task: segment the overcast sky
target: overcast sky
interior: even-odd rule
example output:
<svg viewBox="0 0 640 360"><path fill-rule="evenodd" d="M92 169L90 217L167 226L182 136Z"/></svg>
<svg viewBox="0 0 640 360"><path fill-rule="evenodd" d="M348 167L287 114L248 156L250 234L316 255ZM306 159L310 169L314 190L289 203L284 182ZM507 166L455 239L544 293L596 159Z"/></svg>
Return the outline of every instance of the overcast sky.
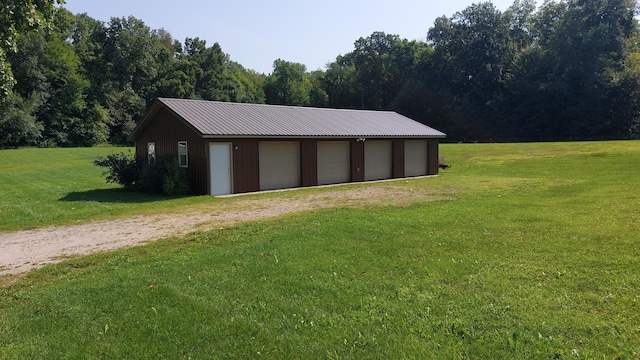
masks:
<svg viewBox="0 0 640 360"><path fill-rule="evenodd" d="M207 41L207 47L218 42L231 59L250 69L267 74L271 72L274 60L278 59L305 64L309 71L323 69L339 55L353 51L355 39L366 37L377 31L398 35L402 38L425 41L427 32L437 17L444 15L448 17L479 1L469 0L314 0L211 0L111 0L107 1L85 0L66 0L65 7L73 13L86 13L93 18L107 22L113 17L133 16L144 21L146 25L153 29L165 28L174 38L183 42L186 37L198 37ZM506 10L514 0L493 0L493 4L501 11Z"/></svg>

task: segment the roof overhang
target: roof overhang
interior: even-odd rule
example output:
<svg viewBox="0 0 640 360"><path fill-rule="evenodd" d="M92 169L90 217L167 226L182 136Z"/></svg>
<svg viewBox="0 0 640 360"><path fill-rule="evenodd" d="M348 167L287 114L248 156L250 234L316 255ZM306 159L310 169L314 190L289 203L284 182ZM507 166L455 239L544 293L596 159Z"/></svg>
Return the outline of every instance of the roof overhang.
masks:
<svg viewBox="0 0 640 360"><path fill-rule="evenodd" d="M281 139L321 139L325 140L350 139L439 139L444 138L447 136L426 136L404 135L385 136L375 135L346 135L330 136L320 135L316 136L304 135L297 136L297 135L253 135L238 135L231 134L227 135L203 135L202 138L207 139Z"/></svg>

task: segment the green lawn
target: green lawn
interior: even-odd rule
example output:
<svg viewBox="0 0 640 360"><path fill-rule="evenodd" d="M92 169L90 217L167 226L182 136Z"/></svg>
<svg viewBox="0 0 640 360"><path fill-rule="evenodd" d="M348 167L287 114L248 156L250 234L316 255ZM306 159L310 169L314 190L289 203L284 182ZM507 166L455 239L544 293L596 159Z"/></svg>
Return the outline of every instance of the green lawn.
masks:
<svg viewBox="0 0 640 360"><path fill-rule="evenodd" d="M141 247L74 259L34 271L13 284L0 289L0 359L57 358L221 358L326 358L333 359L390 358L435 359L496 358L567 359L571 358L630 359L640 358L640 193L640 141L514 144L444 144L440 150L451 167L438 177L396 181L448 193L449 197L403 206L371 206L355 209L333 208L247 224L182 239L169 239ZM32 210L37 213L68 191L89 192L94 185L84 184L55 191ZM96 216L125 214L132 209L111 204L111 209ZM159 199L166 204L206 201L201 198ZM46 177L30 186L51 187ZM94 170L78 163L75 173ZM17 190L16 199L27 198ZM88 206L78 199L76 206ZM70 212L65 204L60 211Z"/></svg>
<svg viewBox="0 0 640 360"><path fill-rule="evenodd" d="M156 195L145 195L124 191L114 184L107 184L101 175L102 169L91 164L99 156L112 153L127 152L133 150L128 148L97 147L70 149L57 148L49 149L34 149L0 150L0 232L40 227L59 224L69 224L92 219L109 218L122 215L157 211L158 208L169 209L214 200L209 197L170 198Z"/></svg>

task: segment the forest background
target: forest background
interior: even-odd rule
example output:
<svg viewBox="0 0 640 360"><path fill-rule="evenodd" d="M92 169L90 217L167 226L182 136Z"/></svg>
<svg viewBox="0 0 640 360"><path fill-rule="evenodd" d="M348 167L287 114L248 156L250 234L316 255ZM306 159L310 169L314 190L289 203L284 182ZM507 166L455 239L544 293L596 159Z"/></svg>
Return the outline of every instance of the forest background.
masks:
<svg viewBox="0 0 640 360"><path fill-rule="evenodd" d="M338 56L322 70L308 71L303 64L276 59L271 74L258 73L231 60L217 42L211 45L198 38L174 39L168 29L150 29L143 20L132 17L98 21L85 14L73 14L53 0L15 0L2 7L0 15L0 148L29 146L52 147L91 146L101 144L127 144L126 137L157 97L168 97L254 103L358 109L392 110L445 132L449 141L557 141L593 139L627 139L640 137L640 32L636 18L638 5L636 0L582 0L546 1L539 6L532 0L517 0L503 13L490 2L476 3L448 17L440 17L427 30L427 42L409 40L379 31L356 40L352 52Z"/></svg>

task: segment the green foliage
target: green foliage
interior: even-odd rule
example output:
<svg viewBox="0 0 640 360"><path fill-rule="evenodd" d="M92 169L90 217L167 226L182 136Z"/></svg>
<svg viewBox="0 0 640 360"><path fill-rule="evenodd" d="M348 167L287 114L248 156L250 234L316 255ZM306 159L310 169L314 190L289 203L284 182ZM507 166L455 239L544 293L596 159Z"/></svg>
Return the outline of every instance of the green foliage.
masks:
<svg viewBox="0 0 640 360"><path fill-rule="evenodd" d="M12 73L11 64L7 62L7 54L18 51L18 41L21 36L28 32L49 27L56 11L55 4L64 4L64 0L23 0L21 1L11 1L7 3L3 3L0 9L0 100L11 95L15 80Z"/></svg>
<svg viewBox="0 0 640 360"><path fill-rule="evenodd" d="M265 82L265 90L266 100L267 104L306 106L310 105L311 98L310 93L312 86L311 81L306 72L306 67L304 64L288 62L280 59L274 61L272 74L268 76Z"/></svg>
<svg viewBox="0 0 640 360"><path fill-rule="evenodd" d="M101 173L105 169L92 165L96 158L120 153L131 154L132 148L108 147L94 147L90 148L55 148L45 149L31 148L0 150L0 222L0 232L63 224L75 224L92 220L133 215L140 215L157 213L159 208L169 211L219 201L211 197L183 197L177 198L125 190L119 185L107 183Z"/></svg>
<svg viewBox="0 0 640 360"><path fill-rule="evenodd" d="M516 141L633 138L640 135L640 32L634 15L637 0L582 0L544 1L538 9L534 0L517 0L503 13L489 2L478 2L452 15L439 17L428 31L427 42L411 41L379 31L355 40L353 51L337 57L324 71L308 71L305 65L276 59L271 75L258 74L230 60L217 42L210 46L198 37L178 41L165 29L153 30L136 17L114 18L105 23L83 14L73 15L63 8L55 10L54 1L14 1L1 10L0 21L0 63L0 91L20 98L1 105L12 110L19 103L25 106L3 116L3 126L16 134L4 135L6 146L89 146L102 143L127 144L127 137L157 97L168 97L305 106L393 110L446 132L450 141Z"/></svg>
<svg viewBox="0 0 640 360"><path fill-rule="evenodd" d="M553 359L576 358L638 358L640 312L636 311L640 279L638 236L640 221L636 185L640 179L640 144L636 141L608 142L501 144L445 144L441 152L454 166L438 177L402 180L365 186L389 186L416 194L433 194L406 205L340 207L240 225L180 239L170 239L140 247L73 259L32 272L0 290L0 358L28 358L38 353L57 358L107 357L112 358L410 358L429 359L456 358ZM327 189L299 189L300 194ZM270 195L286 198L291 192Z"/></svg>
<svg viewBox="0 0 640 360"><path fill-rule="evenodd" d="M227 56L222 51L220 46L217 42L211 47L207 48L205 40L187 38L185 41L185 52L188 56L188 60L193 67L193 72L195 75L195 97L206 100L225 101L229 101L229 96L223 91L225 79L224 72L225 62L228 61Z"/></svg>
<svg viewBox="0 0 640 360"><path fill-rule="evenodd" d="M99 157L92 163L96 166L106 168L102 174L108 183L113 183L121 185L126 190L143 192L155 194L164 194L173 196L178 195L184 195L188 193L188 182L185 169L180 167L177 160L165 161L160 159L155 165L149 165L145 160L137 159L131 154L117 153Z"/></svg>
<svg viewBox="0 0 640 360"><path fill-rule="evenodd" d="M112 19L107 25L84 14L74 16L62 7L56 14L52 33L38 32L26 33L19 41L20 51L8 57L17 80L16 93L24 99L35 99L33 115L36 123L42 124L41 136L23 142L45 146L89 146L102 143L127 144L127 137L155 98L161 96L227 101L264 102L263 77L232 63L217 43L207 48L205 40L186 38L184 47L165 30L152 30L140 20L133 17Z"/></svg>
<svg viewBox="0 0 640 360"><path fill-rule="evenodd" d="M423 43L413 42L401 39L396 35L386 34L382 32L374 32L370 37L360 38L354 44L356 50L344 56L349 58L348 63L353 64L355 71L355 85L359 92L362 107L369 109L384 110L390 109L394 100L399 94L405 82L417 75L414 71L416 64L419 59L419 54L427 45Z"/></svg>
<svg viewBox="0 0 640 360"><path fill-rule="evenodd" d="M179 177L180 169L173 171L172 162L159 159L155 165L144 164L140 173L139 184L138 190L144 192L156 194L163 194L165 191L165 183L167 183L166 188L171 191L172 191L174 187L179 187Z"/></svg>
<svg viewBox="0 0 640 360"><path fill-rule="evenodd" d="M43 128L42 124L37 122L34 114L35 110L34 101L26 101L16 94L0 103L0 148L8 148L33 145L38 143L42 135Z"/></svg>
<svg viewBox="0 0 640 360"><path fill-rule="evenodd" d="M264 83L265 77L253 71L245 69L241 64L230 61L226 65L225 72L226 76L225 87L225 91L228 95L231 102L248 103L260 104L265 102Z"/></svg>
<svg viewBox="0 0 640 360"><path fill-rule="evenodd" d="M131 153L127 154L123 153L117 153L99 157L92 163L96 166L106 168L102 173L108 183L113 183L118 184L129 190L134 190L138 188L139 181L143 163L134 157Z"/></svg>
<svg viewBox="0 0 640 360"><path fill-rule="evenodd" d="M357 104L362 98L359 96L357 87L355 86L356 76L356 70L349 57L338 56L335 62L328 64L322 80L323 87L328 96L330 106L338 108L357 108Z"/></svg>
<svg viewBox="0 0 640 360"><path fill-rule="evenodd" d="M450 17L439 17L428 33L428 44L407 41L378 31L356 41L353 52L340 56L327 67L322 83L327 94L329 107L391 109L444 131L450 140L540 140L626 138L636 136L640 117L640 106L636 95L640 90L640 77L638 73L638 26L633 17L636 1L614 0L545 2L538 11L533 0L517 0L507 11L501 12L489 2L474 4Z"/></svg>
<svg viewBox="0 0 640 360"><path fill-rule="evenodd" d="M164 173L162 179L162 192L167 195L173 196L180 195L185 195L189 192L188 180L186 174L186 169L180 167L178 161L175 159L165 163L164 168Z"/></svg>
<svg viewBox="0 0 640 360"><path fill-rule="evenodd" d="M514 132L520 138L535 135L545 138L557 139L580 138L624 138L630 135L630 123L637 121L638 107L633 95L640 87L637 77L625 72L623 64L628 55L628 41L638 30L634 15L634 2L623 0L600 0L591 2L571 1L560 3L545 3L533 20L537 45L523 52L523 56L517 59L512 81L508 87L516 93L512 98L515 116L525 119L529 126L524 128L529 134Z"/></svg>
<svg viewBox="0 0 640 360"><path fill-rule="evenodd" d="M73 48L60 33L49 34L42 32L34 32L24 35L18 42L20 51L10 56L16 78L21 79L15 86L16 95L24 99L29 99L29 106L24 109L30 109L35 121L43 127L37 137L32 131L30 138L23 140L24 144L31 144L61 146L89 146L106 142L108 137L107 118L100 105L89 106L85 99L85 94L90 85L87 79L81 75L80 61ZM53 23L58 27L69 27L66 23L74 17L62 8Z"/></svg>
<svg viewBox="0 0 640 360"><path fill-rule="evenodd" d="M466 113L465 117L475 117L464 122L477 123L474 135L481 138L490 138L496 129L492 126L504 111L496 101L501 95L504 85L508 78L510 65L517 50L515 42L511 35L509 18L496 9L490 2L482 2L471 6L449 18L443 17L437 19L433 27L429 31L429 39L434 47L434 65L440 73L436 85L449 95L453 106Z"/></svg>
<svg viewBox="0 0 640 360"><path fill-rule="evenodd" d="M163 187L164 161L158 160L155 165L151 166L147 164L143 165L140 172L139 177L139 185L137 189L142 192L157 194L161 194L163 190L162 185Z"/></svg>
<svg viewBox="0 0 640 360"><path fill-rule="evenodd" d="M104 101L107 111L108 109L110 142L114 144L119 144L123 145L127 143L127 137L136 125L136 118L140 118L145 111L146 103L142 97L137 94L130 84L126 84L121 88L116 90L112 90L105 94Z"/></svg>

